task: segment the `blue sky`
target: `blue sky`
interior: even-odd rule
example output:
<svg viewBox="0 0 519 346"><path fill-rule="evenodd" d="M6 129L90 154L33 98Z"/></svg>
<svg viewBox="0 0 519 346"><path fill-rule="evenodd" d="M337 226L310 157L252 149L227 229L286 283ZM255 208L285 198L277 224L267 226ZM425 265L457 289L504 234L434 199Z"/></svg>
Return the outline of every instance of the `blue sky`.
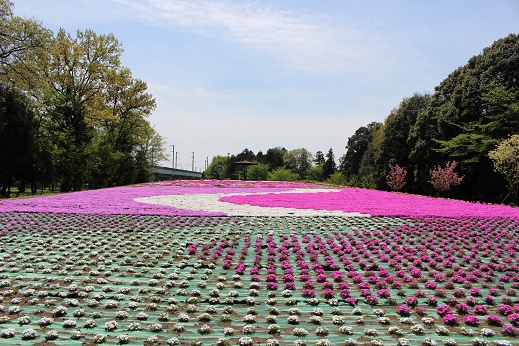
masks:
<svg viewBox="0 0 519 346"><path fill-rule="evenodd" d="M178 153L178 168L192 169L192 152L195 156L195 170L203 170L206 161L216 155L236 154L247 148L255 153L279 146L290 149L305 148L312 152L333 150L337 161L345 152L346 140L360 127L374 121L382 121L403 99L415 93L433 92L434 88L453 71L498 39L519 31L519 0L439 0L433 1L387 0L288 0L284 1L244 0L14 0L16 15L35 18L55 32L61 27L71 33L89 28L100 34L113 33L123 45L122 64L130 68L134 76L147 82L150 93L156 98L157 108L148 120ZM171 160L162 164L171 166Z"/></svg>

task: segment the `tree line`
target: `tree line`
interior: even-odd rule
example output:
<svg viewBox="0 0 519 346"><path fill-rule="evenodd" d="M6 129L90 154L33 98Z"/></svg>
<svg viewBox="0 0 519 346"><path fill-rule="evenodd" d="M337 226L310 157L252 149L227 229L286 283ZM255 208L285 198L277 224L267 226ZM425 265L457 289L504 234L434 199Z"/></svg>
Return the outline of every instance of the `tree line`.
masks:
<svg viewBox="0 0 519 346"><path fill-rule="evenodd" d="M165 159L164 140L154 129L146 119L155 108L155 99L147 91L146 82L134 77L129 69L121 64L122 46L113 34L101 35L89 29L72 34L61 29L55 34L36 20L18 17L13 14L14 4L7 0L0 1L0 195L8 198L12 186L23 192L26 186L30 186L33 193L45 187L55 187L63 192L89 188L96 188L150 181L150 165Z"/></svg>
<svg viewBox="0 0 519 346"><path fill-rule="evenodd" d="M383 122L372 122L359 128L347 140L346 152L339 160L339 164L336 168L331 148L325 160L322 151L313 156L305 149L288 150L278 147L256 155L246 149L236 156L219 156L214 158L206 173L209 177L236 178L243 169L232 163L241 160L257 161L259 165L250 167L249 177L322 180L332 179L333 182L351 186L400 191L426 195L437 195L474 201L518 204L519 190L519 35L511 34L494 43L469 60L467 64L455 70L436 87L433 93L416 93L409 97L405 97L398 106L390 112Z"/></svg>
<svg viewBox="0 0 519 346"><path fill-rule="evenodd" d="M480 54L472 57L467 64L455 70L436 87L433 94L415 94L402 100L399 106L391 111L383 123L373 122L358 129L348 140L346 155L341 158L339 168L349 182L365 181L366 186L381 189L388 189L387 177L391 169L397 165L407 172L403 191L413 193L429 195L441 194L447 197L486 202L502 202L517 203L518 184L514 183L519 175L519 148L510 145L517 142L510 137L519 133L519 35L512 34L498 40ZM458 176L464 178L449 190L439 191L431 179L433 171L439 167L446 169L448 164L457 163ZM506 155L509 166L500 165L496 159Z"/></svg>
<svg viewBox="0 0 519 346"><path fill-rule="evenodd" d="M332 147L325 155L322 151L318 151L314 156L311 152L304 148L289 150L279 146L268 149L264 154L261 150L256 154L248 149L245 149L241 152L235 155L221 156L214 156L209 166L204 172L205 178L222 179L239 179L262 180L291 181L298 180L308 180L321 181L329 179L337 171ZM250 166L241 164L244 161L253 162L256 164Z"/></svg>

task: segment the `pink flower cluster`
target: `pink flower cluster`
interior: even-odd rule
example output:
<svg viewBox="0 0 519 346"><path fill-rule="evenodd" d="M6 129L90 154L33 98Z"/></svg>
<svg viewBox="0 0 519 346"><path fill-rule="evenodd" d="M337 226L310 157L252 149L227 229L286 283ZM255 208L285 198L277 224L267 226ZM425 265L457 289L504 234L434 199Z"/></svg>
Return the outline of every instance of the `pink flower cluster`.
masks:
<svg viewBox="0 0 519 346"><path fill-rule="evenodd" d="M246 204L265 207L285 207L320 210L337 210L347 212L358 212L378 216L420 217L427 216L452 217L478 217L489 218L502 217L519 219L519 208L507 206L474 203L458 200L452 200L374 190L355 188L344 188L337 192L314 193L310 199L306 193L253 195L241 196L227 196L220 199L222 201L239 204Z"/></svg>

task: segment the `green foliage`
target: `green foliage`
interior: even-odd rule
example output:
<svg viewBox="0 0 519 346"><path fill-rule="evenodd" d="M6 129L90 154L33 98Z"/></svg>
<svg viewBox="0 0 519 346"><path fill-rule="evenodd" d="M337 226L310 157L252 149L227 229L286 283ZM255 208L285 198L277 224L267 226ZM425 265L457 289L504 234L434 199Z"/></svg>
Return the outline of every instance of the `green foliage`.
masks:
<svg viewBox="0 0 519 346"><path fill-rule="evenodd" d="M344 185L351 187L361 187L361 183L360 179L358 175L355 174L347 177L346 178L346 184Z"/></svg>
<svg viewBox="0 0 519 346"><path fill-rule="evenodd" d="M482 95L482 100L488 107L487 113L480 122L481 131L493 138L504 139L510 134L519 132L519 86L515 85L511 86L506 86L497 82L492 83Z"/></svg>
<svg viewBox="0 0 519 346"><path fill-rule="evenodd" d="M0 78L3 82L14 81L18 85L26 85L32 83L35 78L34 69L29 66L42 55L51 39L51 31L43 27L38 21L31 19L25 19L14 15L13 11L14 7L13 3L7 0L0 0Z"/></svg>
<svg viewBox="0 0 519 346"><path fill-rule="evenodd" d="M343 172L347 176L358 175L363 157L368 148L368 147L372 140L374 131L379 128L382 124L376 122L372 122L366 126L360 127L349 139L346 147L347 151L345 155L340 160L339 170Z"/></svg>
<svg viewBox="0 0 519 346"><path fill-rule="evenodd" d="M345 183L344 185L351 187L374 189L377 188L377 179L374 174L367 174L362 176L354 175L345 178Z"/></svg>
<svg viewBox="0 0 519 346"><path fill-rule="evenodd" d="M276 147L268 149L261 162L266 164L270 166L270 170L274 170L280 167L284 167L284 158L287 151L285 148L279 147Z"/></svg>
<svg viewBox="0 0 519 346"><path fill-rule="evenodd" d="M452 192L452 197L493 202L499 201L506 192L502 179L493 169L493 165L487 154L500 141L510 135L519 132L519 43L519 35L513 34L497 41L478 55L470 59L466 65L455 70L435 88L434 94L416 94L403 100L398 107L391 111L383 124L373 123L359 129L348 139L347 152L340 160L340 169L348 178L348 184L354 186L386 188L387 165L400 164L408 173L406 189L414 193L427 194L435 193L430 181L430 168L435 166L437 162L458 161L465 176L462 186Z"/></svg>
<svg viewBox="0 0 519 346"><path fill-rule="evenodd" d="M317 151L315 155L314 161L315 165L320 165L324 164L325 160L325 157L322 151Z"/></svg>
<svg viewBox="0 0 519 346"><path fill-rule="evenodd" d="M28 180L33 164L33 153L35 144L34 133L34 116L29 107L28 101L23 94L0 83L0 178L1 190L0 194L5 197L9 197L9 189L19 179L23 181Z"/></svg>
<svg viewBox="0 0 519 346"><path fill-rule="evenodd" d="M482 54L472 57L466 65L459 68L452 73L437 87L427 108L418 117L410 132L409 143L412 147L410 158L415 163L416 181L422 191L427 191L428 171L435 163L457 159L467 175L459 196L469 199L481 199L484 195L486 200L491 200L502 193L499 177L493 171L492 163L486 155L493 145L510 134L519 132L518 122L519 96L517 92L519 76L519 35L512 34L497 41L490 47L484 49Z"/></svg>
<svg viewBox="0 0 519 346"><path fill-rule="evenodd" d="M213 157L211 162L207 168L204 172L204 177L212 179L222 179L226 177L224 177L225 169L228 163L228 158L223 156L217 156Z"/></svg>
<svg viewBox="0 0 519 346"><path fill-rule="evenodd" d="M154 130L146 119L155 108L155 100L147 91L146 83L133 77L130 70L120 65L122 46L113 34L99 35L91 30L77 31L74 36L61 29L55 35L36 21L13 16L13 4L5 0L0 1L0 83L16 85L21 95L31 95L31 102L24 101L39 121L30 126L22 126L18 128L32 131L31 138L24 138L24 145L8 142L3 149L14 153L24 147L31 147L25 163L18 160L16 166L25 173L10 177L23 185L25 180L29 180L34 194L37 185L59 185L62 191L78 190L87 187L101 187L128 184L150 180L150 165L164 159L164 139Z"/></svg>
<svg viewBox="0 0 519 346"><path fill-rule="evenodd" d="M518 204L519 194L519 135L514 133L510 138L503 141L494 150L489 152L489 157L492 159L495 170L504 176L507 182L510 193L513 197L515 206Z"/></svg>
<svg viewBox="0 0 519 346"><path fill-rule="evenodd" d="M434 140L441 146L436 151L444 154L448 157L454 158L458 160L466 166L481 163L482 158L484 158L491 147L495 146L496 140L487 135L475 133L474 130L462 133L454 137L447 141L439 140Z"/></svg>
<svg viewBox="0 0 519 346"><path fill-rule="evenodd" d="M361 176L360 181L360 187L371 189L376 189L377 187L378 178L377 177L374 173L369 173Z"/></svg>
<svg viewBox="0 0 519 346"><path fill-rule="evenodd" d="M300 178L304 178L304 175L309 167L311 166L312 162L312 154L307 150L303 148L291 150L285 153L284 157L284 161L285 167L289 169L294 173L298 174Z"/></svg>
<svg viewBox="0 0 519 346"><path fill-rule="evenodd" d="M323 164L319 164L319 165L309 167L306 172L305 177L307 180L316 181L322 181L323 179Z"/></svg>
<svg viewBox="0 0 519 346"><path fill-rule="evenodd" d="M326 155L326 159L324 163L323 164L323 179L327 179L337 170L332 147L330 148Z"/></svg>
<svg viewBox="0 0 519 346"><path fill-rule="evenodd" d="M266 164L256 164L258 165L253 165L248 168L247 178L250 180L256 180L258 181L263 180L268 180L269 172L269 166Z"/></svg>
<svg viewBox="0 0 519 346"><path fill-rule="evenodd" d="M390 115L386 118L383 128L383 137L380 144L380 149L376 158L376 171L381 173L382 177L387 170L387 167L399 163L402 167L406 167L408 172L407 179L410 181L414 180L413 173L415 167L410 158L412 147L408 140L409 135L412 127L416 122L419 115L427 108L432 95L415 93L413 96L403 99L399 106L395 109L391 111ZM384 188L386 181L382 181L379 188Z"/></svg>
<svg viewBox="0 0 519 346"><path fill-rule="evenodd" d="M337 186L346 186L346 178L342 172L337 171L332 174L329 177L326 181L329 184Z"/></svg>
<svg viewBox="0 0 519 346"><path fill-rule="evenodd" d="M293 173L289 170L285 168L281 167L276 169L269 173L268 180L273 181L297 181L299 177L298 174Z"/></svg>

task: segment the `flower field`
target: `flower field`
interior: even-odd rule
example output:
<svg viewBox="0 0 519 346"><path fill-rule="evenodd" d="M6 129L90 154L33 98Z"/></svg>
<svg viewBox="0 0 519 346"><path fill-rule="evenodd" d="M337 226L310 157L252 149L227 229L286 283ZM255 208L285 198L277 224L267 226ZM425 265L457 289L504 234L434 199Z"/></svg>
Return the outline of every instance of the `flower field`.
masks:
<svg viewBox="0 0 519 346"><path fill-rule="evenodd" d="M486 205L359 189L339 189L300 183L217 181L174 181L161 183L5 201L0 201L0 345L91 345L95 344L178 345L510 345L519 344L519 209L510 207Z"/></svg>

